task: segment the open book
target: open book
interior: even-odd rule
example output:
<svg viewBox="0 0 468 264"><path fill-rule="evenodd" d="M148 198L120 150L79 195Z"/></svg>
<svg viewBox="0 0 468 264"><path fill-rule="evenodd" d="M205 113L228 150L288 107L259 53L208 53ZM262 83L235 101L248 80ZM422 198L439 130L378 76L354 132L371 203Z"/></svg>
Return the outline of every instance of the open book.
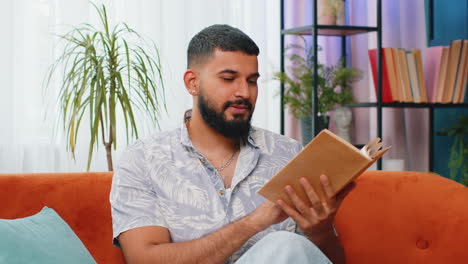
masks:
<svg viewBox="0 0 468 264"><path fill-rule="evenodd" d="M305 177L311 184L319 197L323 200L325 196L320 181L320 175L324 174L328 176L330 183L335 194L337 193L358 176L361 174L383 155L390 147L382 148L384 142L379 142L380 138L373 139L360 150L345 140L334 134L325 128L299 153L281 170L266 183L257 193L274 202L280 199L290 205L292 204L284 190L285 185L290 185L304 202L309 201L299 181L300 178Z"/></svg>

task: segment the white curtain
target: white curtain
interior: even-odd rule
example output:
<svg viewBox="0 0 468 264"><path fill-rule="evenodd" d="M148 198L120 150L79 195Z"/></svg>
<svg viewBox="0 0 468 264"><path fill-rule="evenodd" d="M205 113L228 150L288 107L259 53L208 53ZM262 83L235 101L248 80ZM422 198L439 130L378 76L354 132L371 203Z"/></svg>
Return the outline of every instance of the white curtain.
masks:
<svg viewBox="0 0 468 264"><path fill-rule="evenodd" d="M98 18L93 6L86 0L0 0L0 23L4 25L0 44L0 172L59 172L85 171L89 138L87 128L82 128L75 162L65 148L64 134L57 120L59 111L55 107L57 87L52 87L48 93L43 93L42 82L47 70L60 52L56 36L83 22L97 24ZM183 112L191 106L191 98L185 91L182 78L186 65L186 48L191 37L203 28L212 24L222 23L238 27L254 39L260 48L259 64L262 77L259 84L259 96L253 120L254 125L274 131L279 132L279 112L278 83L271 81L272 73L279 70L280 42L280 6L278 0L198 0L194 1L176 0L107 0L94 2L98 4L104 3L107 7L109 19L112 23L125 22L145 37L155 42L159 49L163 66L168 112L159 117L161 130L175 128L181 124ZM94 155L91 171L103 171L107 169L104 149L101 145ZM115 161L126 145L124 130L120 130L118 150L113 153ZM155 128L142 131L142 136L159 131Z"/></svg>

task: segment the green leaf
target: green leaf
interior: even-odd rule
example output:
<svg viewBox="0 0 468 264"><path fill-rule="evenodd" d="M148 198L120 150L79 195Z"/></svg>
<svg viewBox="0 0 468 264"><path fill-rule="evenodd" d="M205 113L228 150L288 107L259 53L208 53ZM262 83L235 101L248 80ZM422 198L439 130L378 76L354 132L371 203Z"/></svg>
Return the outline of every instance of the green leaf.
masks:
<svg viewBox="0 0 468 264"><path fill-rule="evenodd" d="M317 63L317 71L318 75L314 77L314 64L313 47L308 47L305 38L301 37L303 41L304 45L294 44L287 47L286 51L293 53L288 55L290 66L286 72L279 72L274 75L274 79L278 80L285 85L285 90L283 96L283 105L288 106L297 119L302 119L311 115L313 110L313 91L315 77L317 83L318 111L322 116L326 117L328 112L333 109L336 105L344 105L354 102L353 95L351 89L351 84L360 79L362 75L360 71L354 68L347 68L342 66L343 62L333 66L327 66Z"/></svg>

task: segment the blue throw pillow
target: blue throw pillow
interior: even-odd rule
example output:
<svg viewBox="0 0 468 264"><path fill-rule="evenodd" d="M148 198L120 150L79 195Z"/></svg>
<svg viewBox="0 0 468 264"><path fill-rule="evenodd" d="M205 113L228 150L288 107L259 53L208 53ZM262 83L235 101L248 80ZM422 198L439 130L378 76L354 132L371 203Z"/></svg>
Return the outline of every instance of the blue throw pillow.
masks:
<svg viewBox="0 0 468 264"><path fill-rule="evenodd" d="M96 263L79 238L75 235L73 231L63 219L51 208L45 207L35 215L29 217L11 220L5 219L0 219L0 263L17 264L33 263L42 264L42 263L53 264L57 263L64 264L81 264Z"/></svg>

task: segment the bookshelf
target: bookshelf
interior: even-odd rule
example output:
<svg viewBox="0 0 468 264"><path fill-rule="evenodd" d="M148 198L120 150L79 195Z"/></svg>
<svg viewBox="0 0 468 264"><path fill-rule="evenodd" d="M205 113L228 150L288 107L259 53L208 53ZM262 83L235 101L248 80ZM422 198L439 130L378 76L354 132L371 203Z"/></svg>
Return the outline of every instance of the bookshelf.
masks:
<svg viewBox="0 0 468 264"><path fill-rule="evenodd" d="M282 30L283 35L284 34L309 35L314 34L314 28L317 28L317 34L320 36L347 36L364 33L373 32L379 29L376 27L352 26L348 26L326 25L310 25L306 26L289 29Z"/></svg>
<svg viewBox="0 0 468 264"><path fill-rule="evenodd" d="M313 19L313 23L310 25L286 29L284 27L284 0L281 0L281 53L281 71L285 72L284 57L284 35L309 35L312 37L313 53L314 76L318 75L318 36L341 37L341 54L346 62L346 38L359 34L366 34L372 32L377 32L377 83L378 85L377 94L378 102L374 105L369 105L364 107L376 107L377 111L377 136L382 137L382 49L382 31L381 0L377 1L377 26L373 27L366 26L342 25L322 25L318 24L317 5L317 0L313 0L312 9ZM312 101L312 128L314 137L320 132L318 126L315 125L318 123L318 98L317 94L318 88L318 78L314 78ZM281 134L284 134L284 110L281 104L281 110L280 123ZM282 83L280 93L282 103L284 91L284 86ZM377 168L382 170L382 160L377 161Z"/></svg>
<svg viewBox="0 0 468 264"><path fill-rule="evenodd" d="M425 108L429 109L429 167L429 171L434 171L434 137L436 129L434 121L434 112L436 109L451 108L468 108L468 103L457 104L449 103L450 104L436 103L402 103L396 102L392 103L370 102L366 102L364 103L358 103L347 106L352 107L366 107L389 108ZM380 115L379 123L380 127L382 124ZM381 167L378 168L381 169Z"/></svg>
<svg viewBox="0 0 468 264"><path fill-rule="evenodd" d="M317 0L313 1L312 11L313 17L313 24L311 25L285 29L284 26L284 0L281 3L281 49L282 53L281 60L281 70L283 73L285 69L284 62L284 35L308 35L312 37L313 44L314 64L314 75L317 76L317 67L318 63L317 58L318 50L317 48L318 36L328 36L341 37L342 45L342 54L346 57L346 38L359 34L366 34L372 32L377 32L377 89L376 102L366 102L347 105L350 107L375 108L377 113L377 136L382 138L383 134L382 116L384 108L425 108L429 110L429 154L429 171L434 171L434 137L436 129L434 125L434 110L446 108L468 108L468 103L457 104L449 103L450 104L436 103L402 103L396 102L388 103L384 103L382 99L382 74L383 70L382 49L382 0L377 0L377 26L373 27L365 26L352 26L346 25L342 26L332 25L321 25L317 24ZM312 122L313 135L317 135L320 132L316 126L317 122L318 105L317 90L318 89L317 78L314 78L313 94L312 103L313 103ZM284 134L284 110L281 105L281 133ZM382 169L382 162L380 159L377 164L378 170ZM282 99L284 92L284 87L282 84L280 94Z"/></svg>

